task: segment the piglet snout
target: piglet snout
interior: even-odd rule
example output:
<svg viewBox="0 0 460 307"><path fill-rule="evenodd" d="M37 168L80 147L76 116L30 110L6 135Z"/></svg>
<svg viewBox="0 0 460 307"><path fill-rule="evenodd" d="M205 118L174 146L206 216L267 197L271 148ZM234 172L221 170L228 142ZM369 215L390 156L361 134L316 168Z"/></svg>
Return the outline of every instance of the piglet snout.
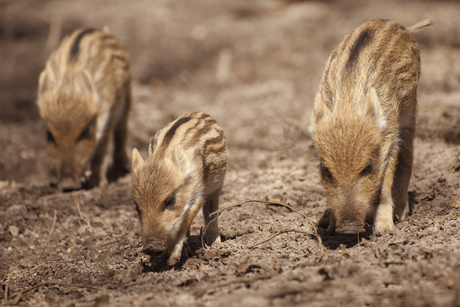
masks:
<svg viewBox="0 0 460 307"><path fill-rule="evenodd" d="M340 234L357 234L365 232L365 229L363 225L357 225L355 221L351 220L346 220L348 221L344 221L339 227L337 227L335 231Z"/></svg>
<svg viewBox="0 0 460 307"><path fill-rule="evenodd" d="M145 249L151 252L156 253L162 253L166 251L167 249L165 245L153 239L148 239L150 240L146 240L146 241L144 244Z"/></svg>

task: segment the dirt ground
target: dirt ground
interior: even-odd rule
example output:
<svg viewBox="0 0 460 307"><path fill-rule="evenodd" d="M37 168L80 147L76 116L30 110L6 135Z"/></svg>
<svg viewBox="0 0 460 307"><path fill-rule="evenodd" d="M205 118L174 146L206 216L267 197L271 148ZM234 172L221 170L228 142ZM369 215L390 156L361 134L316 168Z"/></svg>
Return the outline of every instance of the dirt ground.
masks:
<svg viewBox="0 0 460 307"><path fill-rule="evenodd" d="M190 0L86 1L2 0L0 7L0 305L47 306L460 306L460 159L460 1L372 1ZM149 137L179 115L192 111L204 111L212 115L223 128L228 139L229 167L221 198L221 208L249 200L277 200L292 206L295 210L259 202L247 203L222 212L219 221L223 242L220 247L203 248L199 237L204 223L201 213L193 223L189 240L192 255L173 267L164 266L158 257L149 254L142 247L137 214L131 199L129 175L106 187L65 193L56 188L52 162L46 151L45 125L39 117L35 104L38 75L47 58L63 36L80 27L105 27L117 36L129 52L133 79L133 103L129 126L129 154L135 146L145 158ZM388 18L409 26L423 19L432 19L436 26L416 34L422 56L422 75L419 87L419 123L415 147L415 163L410 189L413 211L410 217L396 224L397 234L377 237L369 233L362 236L326 236L324 228L313 229L309 221L316 224L326 208L325 196L319 179L318 158L307 130L314 97L329 53L351 31L363 22L377 18Z"/></svg>

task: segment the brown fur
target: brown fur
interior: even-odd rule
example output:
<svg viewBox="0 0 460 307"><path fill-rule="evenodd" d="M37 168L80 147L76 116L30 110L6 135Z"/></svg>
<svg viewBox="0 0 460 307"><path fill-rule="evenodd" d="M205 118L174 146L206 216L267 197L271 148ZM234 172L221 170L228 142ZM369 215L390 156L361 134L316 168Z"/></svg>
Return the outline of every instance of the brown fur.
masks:
<svg viewBox="0 0 460 307"><path fill-rule="evenodd" d="M329 57L316 99L312 119L311 130L314 144L320 154L320 169L322 181L332 210L327 232L354 233L364 232L366 217L374 217L374 234L382 234L395 231L393 216L394 212L401 220L409 213L407 191L412 170L413 158L413 141L416 127L417 109L417 98L416 94L420 73L420 56L416 41L408 30L393 21L383 20L375 20L363 24L344 38ZM421 25L409 29L414 32L427 24Z"/></svg>
<svg viewBox="0 0 460 307"><path fill-rule="evenodd" d="M149 146L148 158L144 161L135 148L133 152L132 168L133 174L133 199L138 210L141 223L141 231L144 245L160 252L166 251L170 252L169 264L173 264L179 260L183 244L186 240L186 235L194 218L198 211L202 206L205 223L204 243L209 246L214 243L220 243L217 215L212 223L209 215L218 209L220 195L226 171L227 161L226 139L221 128L212 117L202 112L183 115L156 133Z"/></svg>
<svg viewBox="0 0 460 307"><path fill-rule="evenodd" d="M68 176L78 183L89 162L91 170L91 176L87 184L88 188L106 182L106 167L105 158L110 137L114 137L114 150L113 159L115 173L126 173L128 169L128 163L125 148L127 133L127 122L131 99L129 63L127 55L123 48L113 36L101 30L87 29L76 31L69 36L64 38L57 50L51 55L39 78L38 95L38 106L40 114L47 124L48 150L54 159L58 180Z"/></svg>

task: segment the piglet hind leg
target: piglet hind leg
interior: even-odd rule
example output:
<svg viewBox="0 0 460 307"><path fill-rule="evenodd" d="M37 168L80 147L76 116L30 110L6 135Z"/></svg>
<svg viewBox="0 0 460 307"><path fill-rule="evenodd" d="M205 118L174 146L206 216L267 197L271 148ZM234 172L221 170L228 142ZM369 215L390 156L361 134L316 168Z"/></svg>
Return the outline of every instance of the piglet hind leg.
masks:
<svg viewBox="0 0 460 307"><path fill-rule="evenodd" d="M131 102L129 84L125 95L124 102L121 107L120 114L114 130L114 141L113 164L113 174L114 179L121 177L129 173L129 166L128 159L126 151L127 131L127 126L130 106Z"/></svg>
<svg viewBox="0 0 460 307"><path fill-rule="evenodd" d="M401 147L398 158L398 163L396 167L395 176L392 189L392 196L394 204L394 212L401 221L405 219L409 213L408 188L412 171L413 159L413 138L414 132L410 130L407 134L403 134L402 138L404 146Z"/></svg>
<svg viewBox="0 0 460 307"><path fill-rule="evenodd" d="M218 215L211 216L211 214L217 211L219 206L219 196L221 191L221 187L215 191L208 195L206 197L203 207L203 212L205 223L205 231L203 239L205 245L210 246L215 243L215 244L220 245L221 242L219 229L218 226Z"/></svg>
<svg viewBox="0 0 460 307"><path fill-rule="evenodd" d="M108 182L106 176L107 163L106 159L106 155L108 144L109 139L108 137L108 133L104 133L97 145L95 152L90 162L91 171L91 175L89 179L83 184L83 189L90 189L99 186L105 186Z"/></svg>

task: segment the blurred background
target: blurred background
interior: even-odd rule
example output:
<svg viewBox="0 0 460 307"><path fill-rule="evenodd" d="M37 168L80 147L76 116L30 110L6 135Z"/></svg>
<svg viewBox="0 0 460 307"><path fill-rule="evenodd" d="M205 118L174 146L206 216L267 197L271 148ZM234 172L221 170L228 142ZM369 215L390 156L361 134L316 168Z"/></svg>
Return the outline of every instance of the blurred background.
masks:
<svg viewBox="0 0 460 307"><path fill-rule="evenodd" d="M10 179L21 182L40 182L47 179L52 165L45 149L45 126L39 117L35 103L38 76L51 52L56 48L63 37L78 28L106 27L122 42L129 54L133 81L133 103L130 119L130 133L129 150L136 146L145 152L149 138L159 129L183 113L201 110L213 116L223 127L228 139L231 158L230 168L266 168L285 159L287 155L304 156L311 146L307 130L312 105L321 77L324 65L332 49L351 31L364 21L379 18L394 19L406 27L426 18L434 20L435 27L415 35L422 53L422 79L419 93L422 112L426 102L429 111L441 100L457 115L460 78L460 1L362 1L358 0L300 1L274 0L135 0L72 0L49 1L39 0L0 0L0 180ZM450 142L459 143L460 135L456 129L459 119L451 116L446 118L443 124L450 131L440 131ZM425 118L423 112L420 116L426 120L419 130L419 137L432 138L434 128L430 126L430 117Z"/></svg>

